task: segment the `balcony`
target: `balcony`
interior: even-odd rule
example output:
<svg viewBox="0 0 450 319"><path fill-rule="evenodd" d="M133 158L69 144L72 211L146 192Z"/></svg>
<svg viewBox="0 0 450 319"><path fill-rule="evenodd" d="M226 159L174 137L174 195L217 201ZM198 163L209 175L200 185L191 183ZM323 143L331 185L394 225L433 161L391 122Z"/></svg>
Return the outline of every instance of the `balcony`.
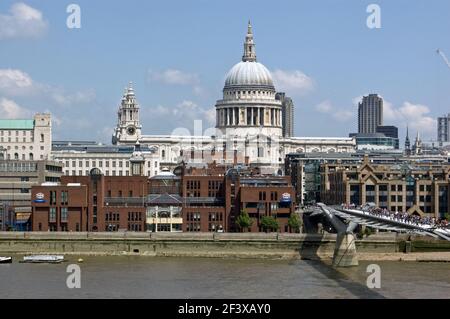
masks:
<svg viewBox="0 0 450 319"><path fill-rule="evenodd" d="M106 197L104 201L105 206L122 207L144 207L145 199L144 197Z"/></svg>

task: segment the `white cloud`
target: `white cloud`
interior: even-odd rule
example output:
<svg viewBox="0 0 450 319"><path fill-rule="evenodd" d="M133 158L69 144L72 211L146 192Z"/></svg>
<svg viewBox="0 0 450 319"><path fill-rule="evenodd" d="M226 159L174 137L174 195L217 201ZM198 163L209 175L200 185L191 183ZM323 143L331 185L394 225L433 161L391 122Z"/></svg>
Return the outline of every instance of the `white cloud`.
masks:
<svg viewBox="0 0 450 319"><path fill-rule="evenodd" d="M328 100L326 100L315 106L315 108L318 112L323 113L327 113L331 111L332 110L332 106L330 101Z"/></svg>
<svg viewBox="0 0 450 319"><path fill-rule="evenodd" d="M51 96L54 101L58 104L62 106L77 104L82 103L88 103L92 101L96 98L96 95L94 90L79 91L74 93L65 93L64 90L58 89L52 89L53 93L51 93Z"/></svg>
<svg viewBox="0 0 450 319"><path fill-rule="evenodd" d="M428 106L420 104L416 104L406 101L400 107L396 107L393 103L385 99L380 95L383 99L383 114L384 124L387 125L391 124L403 129L408 125L412 131L418 131L428 138L434 136L436 132L436 120L430 116L431 111ZM356 107L362 99L363 96L358 96L353 99L353 103Z"/></svg>
<svg viewBox="0 0 450 319"><path fill-rule="evenodd" d="M336 120L341 122L345 122L352 119L354 117L354 113L350 110L345 109L341 109L335 108L329 100L326 100L322 102L315 106L315 108L317 112L327 114Z"/></svg>
<svg viewBox="0 0 450 319"><path fill-rule="evenodd" d="M354 118L354 112L347 110L336 110L332 115L335 119L339 121L344 122L351 120Z"/></svg>
<svg viewBox="0 0 450 319"><path fill-rule="evenodd" d="M62 88L50 86L50 85L39 83L33 80L30 75L23 71L16 69L0 69L0 93L6 96L31 96L39 100L49 100L53 103L55 103L60 106L68 106L78 104L91 102L95 99L96 95L94 90L89 90L73 92L68 92Z"/></svg>
<svg viewBox="0 0 450 319"><path fill-rule="evenodd" d="M0 39L19 38L33 38L38 37L45 33L48 27L48 22L44 20L42 12L29 6L23 2L19 2L12 5L8 14L0 14Z"/></svg>
<svg viewBox="0 0 450 319"><path fill-rule="evenodd" d="M308 93L313 90L315 85L313 79L308 76L302 72L298 70L287 71L278 69L271 74L275 83L277 90L289 92L291 94L298 94L303 95Z"/></svg>
<svg viewBox="0 0 450 319"><path fill-rule="evenodd" d="M148 81L153 82L161 83L167 85L175 85L182 86L191 87L194 95L199 96L204 96L206 93L205 89L200 85L200 79L198 74L185 72L177 69L167 69L163 71L148 70Z"/></svg>
<svg viewBox="0 0 450 319"><path fill-rule="evenodd" d="M194 127L194 121L201 120L203 130L215 125L215 120L216 112L214 108L204 108L192 101L188 100L185 100L180 103L172 107L159 105L155 107L147 108L143 114L149 120L142 120L149 123L153 128L157 129L166 134L172 130L181 128L185 128L189 130Z"/></svg>
<svg viewBox="0 0 450 319"><path fill-rule="evenodd" d="M33 112L25 108L20 106L12 100L7 99L5 98L1 98L0 101L0 113L2 118L9 119L19 119L28 118L32 116Z"/></svg>
<svg viewBox="0 0 450 319"><path fill-rule="evenodd" d="M30 76L26 73L20 70L14 69L0 69L0 91L9 95L19 95L30 92L33 88L34 84Z"/></svg>
<svg viewBox="0 0 450 319"><path fill-rule="evenodd" d="M191 73L187 73L180 70L174 69L168 69L161 72L149 70L148 74L150 81L160 82L165 84L174 85L190 85L194 86L199 83L199 78L197 74Z"/></svg>
<svg viewBox="0 0 450 319"><path fill-rule="evenodd" d="M428 115L430 113L430 109L427 106L419 104L415 104L408 102L404 102L402 106L398 109L398 113L402 116L404 120L404 124L408 124L411 128L417 130L425 135L430 134L434 134L436 131L436 120Z"/></svg>

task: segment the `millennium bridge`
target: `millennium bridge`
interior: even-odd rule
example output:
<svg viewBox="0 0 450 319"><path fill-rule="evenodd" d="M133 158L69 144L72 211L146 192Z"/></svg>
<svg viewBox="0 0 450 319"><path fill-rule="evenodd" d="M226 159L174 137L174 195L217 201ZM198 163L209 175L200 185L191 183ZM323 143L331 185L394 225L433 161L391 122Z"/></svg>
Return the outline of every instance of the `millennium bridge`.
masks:
<svg viewBox="0 0 450 319"><path fill-rule="evenodd" d="M358 225L366 226L380 230L391 231L402 233L411 233L428 236L445 240L450 241L450 228L439 227L432 225L413 222L397 218L391 215L385 215L373 214L369 209L370 205L364 206L360 209L346 208L342 206L328 206L322 203L319 203L308 211L309 216L313 216L322 215L327 219L337 232L337 236L336 245L333 257L333 266L340 267L354 266L358 265L358 260L356 254L355 236L354 231Z"/></svg>

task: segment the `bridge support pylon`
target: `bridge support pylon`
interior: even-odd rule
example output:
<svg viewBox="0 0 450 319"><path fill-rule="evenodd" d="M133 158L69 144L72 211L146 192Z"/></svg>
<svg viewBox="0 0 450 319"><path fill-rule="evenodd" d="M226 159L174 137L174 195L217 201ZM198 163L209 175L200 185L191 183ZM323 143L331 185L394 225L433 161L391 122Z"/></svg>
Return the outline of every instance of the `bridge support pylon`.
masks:
<svg viewBox="0 0 450 319"><path fill-rule="evenodd" d="M355 234L351 233L339 232L336 239L336 244L333 257L333 263L332 261L333 266L338 267L347 267L358 266L359 264L356 251L356 241Z"/></svg>

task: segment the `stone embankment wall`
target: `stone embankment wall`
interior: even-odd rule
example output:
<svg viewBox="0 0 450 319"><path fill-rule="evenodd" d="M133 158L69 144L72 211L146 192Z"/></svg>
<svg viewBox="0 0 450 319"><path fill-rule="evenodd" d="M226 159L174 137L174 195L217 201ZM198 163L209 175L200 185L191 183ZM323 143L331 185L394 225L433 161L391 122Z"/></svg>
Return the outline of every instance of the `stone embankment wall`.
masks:
<svg viewBox="0 0 450 319"><path fill-rule="evenodd" d="M131 232L119 233L66 233L34 232L0 232L0 254L6 254L55 253L81 255L124 255L171 256L204 257L259 258L289 258L318 259L332 257L335 246L336 235L330 234L288 234L266 233L135 233ZM414 251L414 242L420 243L421 251L436 249L446 249L441 242L430 240L424 237L408 241L408 236L398 235L394 233L385 233L370 236L356 242L357 251L363 253L390 253L403 252L412 247L410 251Z"/></svg>

